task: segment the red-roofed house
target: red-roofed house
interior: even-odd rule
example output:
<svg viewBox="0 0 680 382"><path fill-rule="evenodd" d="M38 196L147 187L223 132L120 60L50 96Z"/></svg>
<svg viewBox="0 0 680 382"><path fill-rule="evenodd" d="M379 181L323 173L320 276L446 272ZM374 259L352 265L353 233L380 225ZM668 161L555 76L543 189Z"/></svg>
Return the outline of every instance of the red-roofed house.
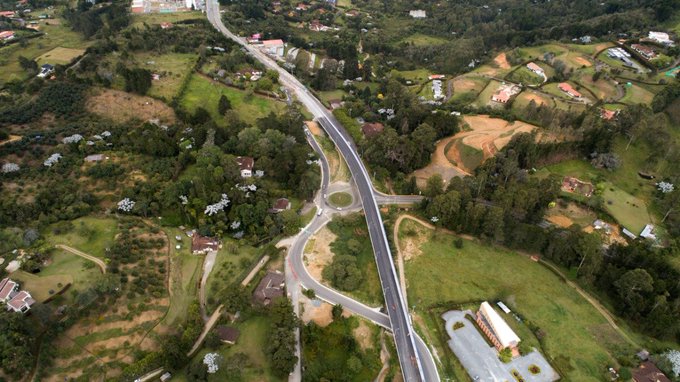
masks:
<svg viewBox="0 0 680 382"><path fill-rule="evenodd" d="M652 59L656 57L656 53L652 48L638 44L632 44L631 47L634 51L638 52L641 55L646 59L648 60Z"/></svg>
<svg viewBox="0 0 680 382"><path fill-rule="evenodd" d="M563 82L558 85L558 88L562 91L575 98L579 98L582 97L581 93L576 90L568 83Z"/></svg>
<svg viewBox="0 0 680 382"><path fill-rule="evenodd" d="M273 213L278 213L283 211L288 210L291 208L291 204L289 200L286 198L280 198L278 199L277 199L270 211Z"/></svg>
<svg viewBox="0 0 680 382"><path fill-rule="evenodd" d="M173 27L173 23L169 22L162 22L160 25L162 29L168 29Z"/></svg>
<svg viewBox="0 0 680 382"><path fill-rule="evenodd" d="M526 66L529 70L539 75L544 75L544 71L543 68L542 68L533 62L531 62L526 65Z"/></svg>
<svg viewBox="0 0 680 382"><path fill-rule="evenodd" d="M239 164L240 173L242 178L247 178L252 177L252 172L254 165L254 158L250 157L237 157L236 159L238 166Z"/></svg>
<svg viewBox="0 0 680 382"><path fill-rule="evenodd" d="M0 17L4 17L9 18L14 17L16 13L13 11L0 11Z"/></svg>
<svg viewBox="0 0 680 382"><path fill-rule="evenodd" d="M504 89L492 95L492 101L502 103L507 103L510 99L510 94Z"/></svg>
<svg viewBox="0 0 680 382"><path fill-rule="evenodd" d="M636 369L632 370L633 377L633 381L638 382L672 382L655 364L650 361L645 361Z"/></svg>
<svg viewBox="0 0 680 382"><path fill-rule="evenodd" d="M304 11L308 10L309 6L309 5L302 3L298 3L295 9L299 11Z"/></svg>
<svg viewBox="0 0 680 382"><path fill-rule="evenodd" d="M205 254L205 253L218 250L220 245L218 240L213 238L202 236L198 233L194 233L192 237L192 241L191 248L193 254Z"/></svg>
<svg viewBox="0 0 680 382"><path fill-rule="evenodd" d="M429 75L428 78L429 80L433 80L440 79L438 80L445 79L445 75L439 74L432 74L434 75Z"/></svg>
<svg viewBox="0 0 680 382"><path fill-rule="evenodd" d="M600 117L605 120L611 120L615 118L619 111L620 110L608 110L603 108L603 109L600 110Z"/></svg>
<svg viewBox="0 0 680 382"><path fill-rule="evenodd" d="M284 53L284 42L280 39L273 40L266 40L262 41L262 46L265 53L279 57L283 57Z"/></svg>
<svg viewBox="0 0 680 382"><path fill-rule="evenodd" d="M18 289L18 284L8 278L5 278L0 281L0 302L7 303L11 298L11 294L16 292Z"/></svg>
<svg viewBox="0 0 680 382"><path fill-rule="evenodd" d="M3 31L1 32L0 33L0 40L3 41L7 41L12 39L15 37L15 33L12 31Z"/></svg>
<svg viewBox="0 0 680 382"><path fill-rule="evenodd" d="M384 130L384 126L382 123L376 122L374 123L364 123L361 128L362 132L363 132L364 136L368 138L373 137L379 134Z"/></svg>
<svg viewBox="0 0 680 382"><path fill-rule="evenodd" d="M8 310L12 310L17 313L24 313L31 309L29 308L36 302L32 297L29 292L22 290L15 295L7 304Z"/></svg>

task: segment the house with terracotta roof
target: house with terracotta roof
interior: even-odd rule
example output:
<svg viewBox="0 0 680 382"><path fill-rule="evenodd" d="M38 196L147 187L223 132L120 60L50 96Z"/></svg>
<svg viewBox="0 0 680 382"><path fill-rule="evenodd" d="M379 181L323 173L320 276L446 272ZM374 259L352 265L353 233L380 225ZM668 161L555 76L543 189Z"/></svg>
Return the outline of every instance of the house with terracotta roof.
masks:
<svg viewBox="0 0 680 382"><path fill-rule="evenodd" d="M15 32L13 31L4 31L0 32L0 41L8 41L14 38L15 36Z"/></svg>
<svg viewBox="0 0 680 382"><path fill-rule="evenodd" d="M9 18L15 17L16 14L15 11L0 11L0 17L4 17Z"/></svg>
<svg viewBox="0 0 680 382"><path fill-rule="evenodd" d="M368 122L363 124L361 128L362 132L366 138L370 138L378 135L384 130L384 126L382 123L378 122Z"/></svg>
<svg viewBox="0 0 680 382"><path fill-rule="evenodd" d="M559 89L564 92L570 96L574 98L580 98L582 97L581 93L574 89L569 83L563 82L558 85Z"/></svg>
<svg viewBox="0 0 680 382"><path fill-rule="evenodd" d="M278 57L284 57L284 51L285 47L284 42L280 39L275 39L273 40L266 40L262 41L262 48L264 52L270 55Z"/></svg>
<svg viewBox="0 0 680 382"><path fill-rule="evenodd" d="M643 45L637 44L632 44L631 47L632 49L648 60L654 59L657 55L655 51L651 48Z"/></svg>
<svg viewBox="0 0 680 382"><path fill-rule="evenodd" d="M619 111L620 110L610 110L602 108L601 110L600 108L600 117L605 120L612 120L618 115Z"/></svg>
<svg viewBox="0 0 680 382"><path fill-rule="evenodd" d="M492 95L492 101L500 103L506 103L510 100L510 96L508 92L505 90L500 90Z"/></svg>
<svg viewBox="0 0 680 382"><path fill-rule="evenodd" d="M173 27L174 25L173 23L169 22L161 22L160 26L161 26L162 29L168 29Z"/></svg>
<svg viewBox="0 0 680 382"><path fill-rule="evenodd" d="M278 213L282 212L291 208L291 204L290 201L286 198L280 198L275 201L275 202L270 210L270 212L274 213Z"/></svg>
<svg viewBox="0 0 680 382"><path fill-rule="evenodd" d="M284 295L285 281L285 276L280 272L276 271L274 272L268 272L259 283L253 294L254 299L259 303L266 306L270 304L275 299Z"/></svg>
<svg viewBox="0 0 680 382"><path fill-rule="evenodd" d="M196 255L201 254L205 254L212 251L218 251L220 247L219 241L214 238L203 236L195 232L192 236L192 242L191 247L192 253Z"/></svg>
<svg viewBox="0 0 680 382"><path fill-rule="evenodd" d="M252 177L254 164L254 158L250 157L242 157L240 156L235 159L239 167L240 173L242 178L248 178Z"/></svg>
<svg viewBox="0 0 680 382"><path fill-rule="evenodd" d="M542 76L544 75L544 71L543 68L542 68L533 62L529 62L526 66L529 70L537 74Z"/></svg>
<svg viewBox="0 0 680 382"><path fill-rule="evenodd" d="M650 361L645 361L637 368L632 371L633 377L633 381L638 382L672 382L655 364Z"/></svg>
<svg viewBox="0 0 680 382"><path fill-rule="evenodd" d="M29 292L23 290L19 290L19 284L8 278L0 279L0 302L6 304L8 311L13 311L17 313L26 313L35 302Z"/></svg>

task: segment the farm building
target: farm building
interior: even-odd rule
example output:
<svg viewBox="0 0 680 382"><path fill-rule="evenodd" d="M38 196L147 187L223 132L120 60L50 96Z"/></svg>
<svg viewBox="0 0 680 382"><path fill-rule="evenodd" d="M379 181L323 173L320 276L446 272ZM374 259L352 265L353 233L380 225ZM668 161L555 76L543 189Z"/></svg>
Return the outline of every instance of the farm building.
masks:
<svg viewBox="0 0 680 382"><path fill-rule="evenodd" d="M425 18L427 17L426 12L425 10L411 10L410 9L409 14L412 18L420 19L421 18Z"/></svg>
<svg viewBox="0 0 680 382"><path fill-rule="evenodd" d="M291 204L289 200L286 198L280 198L275 201L275 202L270 210L270 212L275 213L279 213L283 211L288 210L291 208Z"/></svg>
<svg viewBox="0 0 680 382"><path fill-rule="evenodd" d="M618 115L619 111L620 110L609 110L602 108L600 111L600 117L605 120L612 120Z"/></svg>
<svg viewBox="0 0 680 382"><path fill-rule="evenodd" d="M361 128L363 135L368 138L373 137L381 133L384 129L384 125L382 123L376 122L372 123L368 122L370 123L364 123Z"/></svg>
<svg viewBox="0 0 680 382"><path fill-rule="evenodd" d="M565 82L558 84L558 88L570 96L575 98L579 98L582 97L581 93L576 90L569 84Z"/></svg>
<svg viewBox="0 0 680 382"><path fill-rule="evenodd" d="M252 172L254 165L254 158L250 157L242 157L240 156L236 158L236 159L240 172L242 178L247 178L252 177Z"/></svg>
<svg viewBox="0 0 680 382"><path fill-rule="evenodd" d="M526 65L526 66L529 70L539 75L544 75L544 71L543 68L542 68L533 62L531 62Z"/></svg>
<svg viewBox="0 0 680 382"><path fill-rule="evenodd" d="M509 347L515 356L519 355L518 345L521 340L508 325L492 307L488 302L483 301L476 315L476 321L484 333L499 351Z"/></svg>
<svg viewBox="0 0 680 382"><path fill-rule="evenodd" d="M254 292L253 296L256 301L265 306L270 304L274 299L284 295L285 278L281 272L275 271L277 272L268 272L258 285Z"/></svg>
<svg viewBox="0 0 680 382"><path fill-rule="evenodd" d="M674 44L673 40L670 39L669 34L664 32L660 32L650 31L648 35L648 39L660 43L664 45L672 45Z"/></svg>
<svg viewBox="0 0 680 382"><path fill-rule="evenodd" d="M672 382L655 364L650 361L645 361L637 368L632 371L633 377L633 381L638 382Z"/></svg>
<svg viewBox="0 0 680 382"><path fill-rule="evenodd" d="M213 238L202 236L195 232L192 236L192 241L191 248L193 254L204 254L211 251L216 251L219 249L220 245L218 240Z"/></svg>
<svg viewBox="0 0 680 382"><path fill-rule="evenodd" d="M239 330L235 328L223 325L220 325L215 328L216 333L220 340L225 343L232 345L236 343L240 335Z"/></svg>
<svg viewBox="0 0 680 382"><path fill-rule="evenodd" d="M648 60L652 59L656 57L656 52L651 48L643 45L637 44L632 44L631 47L633 50L637 52L646 59Z"/></svg>
<svg viewBox="0 0 680 382"><path fill-rule="evenodd" d="M270 55L277 57L284 57L284 42L280 39L276 39L274 40L266 40L262 41L262 48L264 52Z"/></svg>
<svg viewBox="0 0 680 382"><path fill-rule="evenodd" d="M12 39L15 37L15 33L12 31L4 31L0 32L0 41L7 41Z"/></svg>

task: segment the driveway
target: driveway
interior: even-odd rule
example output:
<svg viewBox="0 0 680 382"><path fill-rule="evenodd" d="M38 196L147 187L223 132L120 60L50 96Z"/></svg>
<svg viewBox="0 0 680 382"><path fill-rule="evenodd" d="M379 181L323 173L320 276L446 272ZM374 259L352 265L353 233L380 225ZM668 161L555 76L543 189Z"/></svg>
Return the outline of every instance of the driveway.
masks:
<svg viewBox="0 0 680 382"><path fill-rule="evenodd" d="M100 269L103 274L107 273L106 272L106 264L101 259L88 254L71 247L62 244L58 244L54 246L61 249L62 249L73 254L84 258L95 263Z"/></svg>
<svg viewBox="0 0 680 382"><path fill-rule="evenodd" d="M208 278L214 266L217 254L217 251L209 251L204 259L203 266L203 272L199 288L199 299L203 320L207 322L208 318L206 310L206 286Z"/></svg>
<svg viewBox="0 0 680 382"><path fill-rule="evenodd" d="M450 339L447 343L468 373L473 378L478 377L478 381L492 382L515 381L512 370L518 371L525 382L551 382L561 378L540 353L536 351L516 358L506 364L499 360L497 350L493 347L489 346L476 327L474 323L466 318L466 314L474 316L472 311L449 311L441 316L446 321L445 326ZM528 369L532 365L537 365L542 371L536 375L531 374ZM457 322L462 322L465 326L454 331L453 325Z"/></svg>

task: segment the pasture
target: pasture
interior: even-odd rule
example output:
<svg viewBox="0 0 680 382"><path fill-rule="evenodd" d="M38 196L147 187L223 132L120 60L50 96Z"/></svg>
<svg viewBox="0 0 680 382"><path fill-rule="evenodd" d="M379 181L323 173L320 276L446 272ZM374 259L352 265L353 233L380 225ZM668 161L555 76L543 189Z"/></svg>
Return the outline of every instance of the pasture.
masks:
<svg viewBox="0 0 680 382"><path fill-rule="evenodd" d="M436 304L448 304L503 300L513 311L521 315L526 323L535 327L532 333L526 329L517 331L532 343L538 343L535 333L541 333L541 346L544 353L554 366L569 380L588 381L599 381L599 376L607 366L616 365L615 355L634 350L607 322L601 314L580 295L557 276L540 264L533 262L527 257L501 248L479 244L475 241L464 240L462 249L457 249L453 244L457 236L441 232L434 232L408 220L400 228L401 248L409 248L408 241L414 241L419 253L405 264L409 303L421 315L431 317L429 308ZM443 327L443 321L432 318L428 326L419 326L431 338L436 338ZM435 344L441 357L455 357L442 340ZM516 323L510 321L510 326L519 327ZM431 310L439 312L440 308Z"/></svg>

